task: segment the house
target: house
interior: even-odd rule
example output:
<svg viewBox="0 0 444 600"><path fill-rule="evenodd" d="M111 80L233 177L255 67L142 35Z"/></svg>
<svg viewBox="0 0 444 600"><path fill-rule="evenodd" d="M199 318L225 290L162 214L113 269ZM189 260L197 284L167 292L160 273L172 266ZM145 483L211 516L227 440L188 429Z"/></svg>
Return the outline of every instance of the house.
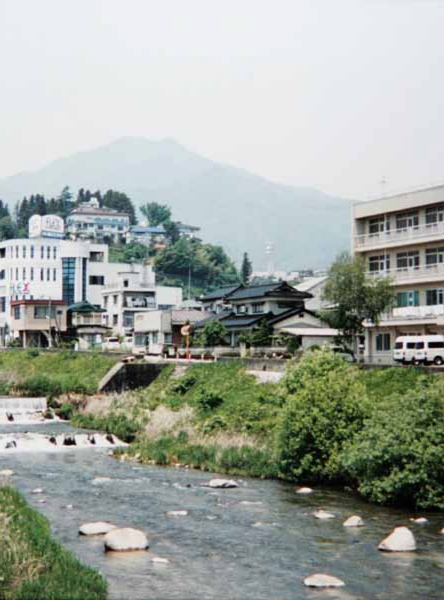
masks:
<svg viewBox="0 0 444 600"><path fill-rule="evenodd" d="M89 202L82 203L71 211L66 220L66 232L71 239L89 239L102 242L108 239L117 242L121 242L127 238L130 228L130 218L128 213L120 212L116 210L100 206L99 202L96 198L92 197Z"/></svg>
<svg viewBox="0 0 444 600"><path fill-rule="evenodd" d="M66 333L67 329L67 304L62 300L40 300L20 299L11 302L11 316L12 316L10 328L12 339L20 341L20 345L25 348L30 347L51 347L59 342L62 335Z"/></svg>
<svg viewBox="0 0 444 600"><path fill-rule="evenodd" d="M314 276L305 278L295 286L300 291L309 292L312 296L312 298L308 299L305 303L306 308L313 311L317 311L329 308L329 304L322 299L324 288L328 278L326 274L319 276Z"/></svg>
<svg viewBox="0 0 444 600"><path fill-rule="evenodd" d="M157 310L144 313L136 313L134 320L134 352L139 353L162 354L170 348L173 350L181 347L184 341L181 333L181 329L185 324L189 324L193 325L210 314L194 309L180 309L161 310Z"/></svg>
<svg viewBox="0 0 444 600"><path fill-rule="evenodd" d="M112 331L106 324L105 309L86 301L72 304L68 309L68 313L69 329L72 337L77 338L77 350L101 349L105 337Z"/></svg>
<svg viewBox="0 0 444 600"><path fill-rule="evenodd" d="M370 201L357 203L352 208L352 252L364 258L368 277L389 277L396 291L396 307L383 316L378 324L367 323L365 329L365 341L364 360L371 363L391 363L396 337L404 335L444 334L444 184L384 197Z"/></svg>
<svg viewBox="0 0 444 600"><path fill-rule="evenodd" d="M163 225L152 226L142 225L135 225L130 228L129 235L129 241L140 243L148 247L152 245L156 248L163 248L168 244L167 233ZM191 239L198 239L197 235L200 230L199 227L182 223L179 221L175 223L180 237Z"/></svg>
<svg viewBox="0 0 444 600"><path fill-rule="evenodd" d="M212 320L217 320L223 324L228 333L228 341L231 346L238 346L240 334L251 334L265 321L271 326L275 335L284 334L298 336L303 346L307 346L332 341L337 332L328 328L314 313L306 308L305 302L313 297L309 292L299 290L285 282L274 283L254 286L246 286L242 285L222 288L202 297L201 300L206 310L211 310L213 315L195 324L196 329L201 329Z"/></svg>

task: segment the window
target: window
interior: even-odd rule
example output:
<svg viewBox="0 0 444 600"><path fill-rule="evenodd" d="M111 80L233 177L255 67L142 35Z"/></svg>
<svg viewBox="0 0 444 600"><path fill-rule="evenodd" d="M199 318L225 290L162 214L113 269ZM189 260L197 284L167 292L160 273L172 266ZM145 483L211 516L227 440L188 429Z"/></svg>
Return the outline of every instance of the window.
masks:
<svg viewBox="0 0 444 600"><path fill-rule="evenodd" d="M132 328L134 325L134 314L132 313L124 313L123 324L124 327L127 328Z"/></svg>
<svg viewBox="0 0 444 600"><path fill-rule="evenodd" d="M260 314L264 312L264 309L265 303L261 302L262 303L253 303L252 306L252 313L255 314Z"/></svg>
<svg viewBox="0 0 444 600"><path fill-rule="evenodd" d="M407 342L406 344L406 348L409 349L414 349L416 346L416 342Z"/></svg>
<svg viewBox="0 0 444 600"><path fill-rule="evenodd" d="M431 349L440 349L444 348L444 341L429 341L428 344L428 348Z"/></svg>
<svg viewBox="0 0 444 600"><path fill-rule="evenodd" d="M21 317L21 306L19 305L13 307L13 315L14 319L19 320Z"/></svg>
<svg viewBox="0 0 444 600"><path fill-rule="evenodd" d="M401 213L396 216L396 228L403 230L410 228L414 228L418 227L419 223L418 212L410 212L408 213Z"/></svg>
<svg viewBox="0 0 444 600"><path fill-rule="evenodd" d="M419 291L414 290L412 291L403 291L397 293L397 306L400 307L419 306Z"/></svg>
<svg viewBox="0 0 444 600"><path fill-rule="evenodd" d="M113 315L113 324L115 327L118 323L118 315Z"/></svg>
<svg viewBox="0 0 444 600"><path fill-rule="evenodd" d="M376 351L379 352L390 351L390 347L391 343L390 334L388 333L384 333L380 334L376 334Z"/></svg>
<svg viewBox="0 0 444 600"><path fill-rule="evenodd" d="M103 225L98 225L97 228L99 230L103 230Z"/></svg>
<svg viewBox="0 0 444 600"><path fill-rule="evenodd" d="M129 285L129 282L126 278L123 283L123 284L126 289Z"/></svg>
<svg viewBox="0 0 444 600"><path fill-rule="evenodd" d="M406 270L415 269L419 268L420 264L420 258L419 251L412 251L408 252L397 253L397 270Z"/></svg>
<svg viewBox="0 0 444 600"><path fill-rule="evenodd" d="M430 226L444 221L444 205L439 205L426 209L426 224Z"/></svg>
<svg viewBox="0 0 444 600"><path fill-rule="evenodd" d="M104 305L104 308L107 308L108 304L108 296L105 296L103 301Z"/></svg>
<svg viewBox="0 0 444 600"><path fill-rule="evenodd" d="M34 279L34 269L32 266L30 269L30 280L33 281Z"/></svg>
<svg viewBox="0 0 444 600"><path fill-rule="evenodd" d="M49 306L49 304L46 304L42 306L34 306L34 318L37 319L44 319L48 318L49 313L50 315L52 320L56 318L56 307L53 305Z"/></svg>
<svg viewBox="0 0 444 600"><path fill-rule="evenodd" d="M56 281L57 279L57 269L55 268L53 268L53 281Z"/></svg>
<svg viewBox="0 0 444 600"><path fill-rule="evenodd" d="M50 268L47 268L46 275L47 275L46 280L49 281L50 281L51 277L51 272Z"/></svg>
<svg viewBox="0 0 444 600"><path fill-rule="evenodd" d="M4 280L6 275L6 273L5 269L1 270L0 271L0 280Z"/></svg>
<svg viewBox="0 0 444 600"><path fill-rule="evenodd" d="M47 259L50 260L51 258L51 247L49 246L47 246Z"/></svg>
<svg viewBox="0 0 444 600"><path fill-rule="evenodd" d="M434 248L430 248L426 249L426 266L431 267L444 262L444 247L436 247Z"/></svg>
<svg viewBox="0 0 444 600"><path fill-rule="evenodd" d="M430 290L426 290L426 305L431 306L441 305L444 304L444 289L428 289Z"/></svg>
<svg viewBox="0 0 444 600"><path fill-rule="evenodd" d="M384 232L384 229L389 229L389 221L386 222L384 215L379 217L376 217L369 220L368 224L369 228L369 235L376 235L380 233Z"/></svg>
<svg viewBox="0 0 444 600"><path fill-rule="evenodd" d="M415 347L417 349L424 349L424 342L422 341L420 342L416 342Z"/></svg>
<svg viewBox="0 0 444 600"><path fill-rule="evenodd" d="M40 251L41 259L44 259L44 246L41 246Z"/></svg>
<svg viewBox="0 0 444 600"><path fill-rule="evenodd" d="M165 333L164 336L164 343L167 344L172 344L173 340L172 337L172 333Z"/></svg>
<svg viewBox="0 0 444 600"><path fill-rule="evenodd" d="M22 272L22 276L23 280L26 280L26 268L23 268Z"/></svg>
<svg viewBox="0 0 444 600"><path fill-rule="evenodd" d="M0 312L2 313L6 312L6 297L0 297Z"/></svg>
<svg viewBox="0 0 444 600"><path fill-rule="evenodd" d="M57 256L57 247L54 246L53 249L53 259L56 260Z"/></svg>
<svg viewBox="0 0 444 600"><path fill-rule="evenodd" d="M390 260L389 256L385 255L378 255L369 257L369 271L372 272L383 272L381 271L389 270L390 266Z"/></svg>
<svg viewBox="0 0 444 600"><path fill-rule="evenodd" d="M30 256L32 260L34 257L34 247L32 244L30 247Z"/></svg>
<svg viewBox="0 0 444 600"><path fill-rule="evenodd" d="M104 276L89 276L89 285L104 285Z"/></svg>
<svg viewBox="0 0 444 600"><path fill-rule="evenodd" d="M15 278L17 282L19 279L19 270L17 267L15 270Z"/></svg>
<svg viewBox="0 0 444 600"><path fill-rule="evenodd" d="M88 262L86 258L83 258L82 261L82 301L86 301L87 297L87 262Z"/></svg>
<svg viewBox="0 0 444 600"><path fill-rule="evenodd" d="M0 248L0 258L5 258L6 256L6 248Z"/></svg>
<svg viewBox="0 0 444 600"><path fill-rule="evenodd" d="M75 295L75 286L76 264L76 258L62 258L62 297L68 305L68 306L74 303Z"/></svg>
<svg viewBox="0 0 444 600"><path fill-rule="evenodd" d="M246 305L242 304L243 305L239 305L235 308L237 308L237 314L248 314L248 308Z"/></svg>
<svg viewBox="0 0 444 600"><path fill-rule="evenodd" d="M113 295L113 304L116 305L117 305L118 301L118 295Z"/></svg>
<svg viewBox="0 0 444 600"><path fill-rule="evenodd" d="M16 246L15 249L15 255L17 259L19 256L19 246Z"/></svg>
<svg viewBox="0 0 444 600"><path fill-rule="evenodd" d="M23 258L26 258L27 252L27 250L26 245L23 245L22 250L22 254Z"/></svg>
<svg viewBox="0 0 444 600"><path fill-rule="evenodd" d="M43 281L44 279L44 270L42 267L40 270L40 280Z"/></svg>

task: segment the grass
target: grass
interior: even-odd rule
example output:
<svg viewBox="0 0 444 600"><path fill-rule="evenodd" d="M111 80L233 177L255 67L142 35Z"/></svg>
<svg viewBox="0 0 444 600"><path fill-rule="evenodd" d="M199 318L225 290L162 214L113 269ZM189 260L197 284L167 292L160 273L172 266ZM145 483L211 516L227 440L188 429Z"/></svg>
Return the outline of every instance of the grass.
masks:
<svg viewBox="0 0 444 600"><path fill-rule="evenodd" d="M0 492L0 531L2 543L0 545L0 599L5 600L105 600L107 596L107 584L101 575L80 562L51 538L49 524L43 516L29 507L17 491L9 487L1 487Z"/></svg>
<svg viewBox="0 0 444 600"><path fill-rule="evenodd" d="M5 394L18 393L30 396L44 396L53 397L68 393L92 394L97 391L98 384L107 371L118 361L117 357L93 353L78 353L71 351L49 352L41 352L36 349L29 350L11 350L0 353L0 393Z"/></svg>

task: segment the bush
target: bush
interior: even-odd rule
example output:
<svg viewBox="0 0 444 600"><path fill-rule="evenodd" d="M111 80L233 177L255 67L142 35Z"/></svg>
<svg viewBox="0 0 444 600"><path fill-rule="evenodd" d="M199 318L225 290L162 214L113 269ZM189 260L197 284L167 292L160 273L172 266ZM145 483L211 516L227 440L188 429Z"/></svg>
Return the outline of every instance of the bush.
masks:
<svg viewBox="0 0 444 600"><path fill-rule="evenodd" d="M197 399L197 403L200 410L205 411L210 411L215 409L223 403L223 399L220 394L212 390L202 389Z"/></svg>
<svg viewBox="0 0 444 600"><path fill-rule="evenodd" d="M342 358L327 350L321 350L307 353L296 366L290 366L283 382L284 392L289 393L278 429L277 450L280 472L286 478L310 481L338 481L343 479L340 460L341 449L361 427L368 412L368 403L364 386L359 380L359 371L346 363Z"/></svg>
<svg viewBox="0 0 444 600"><path fill-rule="evenodd" d="M40 351L36 349L29 349L27 352L27 356L31 358L35 358L39 356L40 355Z"/></svg>
<svg viewBox="0 0 444 600"><path fill-rule="evenodd" d="M75 426L90 429L95 429L105 431L108 433L116 435L118 438L127 443L134 441L139 430L139 426L134 422L129 419L126 415L112 413L109 415L96 417L89 414L77 414L73 416L72 423Z"/></svg>
<svg viewBox="0 0 444 600"><path fill-rule="evenodd" d="M421 509L444 508L444 387L442 383L438 383L426 389L418 389L405 396L393 396L383 403L377 406L361 431L357 433L351 445L344 449L342 460L344 468L358 483L358 490L367 499L379 503L414 506Z"/></svg>
<svg viewBox="0 0 444 600"><path fill-rule="evenodd" d="M17 385L20 390L30 396L46 396L51 397L59 395L64 391L60 381L53 380L44 375L33 375Z"/></svg>
<svg viewBox="0 0 444 600"><path fill-rule="evenodd" d="M64 420L69 420L71 419L73 415L74 409L73 405L70 403L64 403L57 412L59 417Z"/></svg>
<svg viewBox="0 0 444 600"><path fill-rule="evenodd" d="M222 451L217 465L227 473L244 475L245 474L255 477L277 477L277 472L276 463L270 453L259 449L247 446L233 447L225 449Z"/></svg>
<svg viewBox="0 0 444 600"><path fill-rule="evenodd" d="M183 377L180 381L173 386L172 391L179 394L184 395L193 387L196 382L196 378L192 375L188 375Z"/></svg>

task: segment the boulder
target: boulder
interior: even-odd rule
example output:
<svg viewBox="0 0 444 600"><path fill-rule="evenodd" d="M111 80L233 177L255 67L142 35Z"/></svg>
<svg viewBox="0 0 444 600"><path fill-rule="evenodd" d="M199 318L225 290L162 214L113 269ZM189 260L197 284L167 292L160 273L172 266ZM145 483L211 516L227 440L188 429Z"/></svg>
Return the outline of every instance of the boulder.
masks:
<svg viewBox="0 0 444 600"><path fill-rule="evenodd" d="M80 535L88 536L93 535L104 535L117 528L118 527L108 522L102 522L92 522L86 523L80 526L78 531Z"/></svg>
<svg viewBox="0 0 444 600"><path fill-rule="evenodd" d="M343 526L348 527L359 527L364 525L362 518L356 515L353 515L348 518L343 524Z"/></svg>
<svg viewBox="0 0 444 600"><path fill-rule="evenodd" d="M156 557L156 556L151 558L151 562L158 564L169 564L170 561L166 558L160 557Z"/></svg>
<svg viewBox="0 0 444 600"><path fill-rule="evenodd" d="M63 440L63 445L68 446L72 446L77 445L77 443L74 435L65 435L64 439Z"/></svg>
<svg viewBox="0 0 444 600"><path fill-rule="evenodd" d="M39 494L43 493L44 490L41 488L36 488L31 491L32 494Z"/></svg>
<svg viewBox="0 0 444 600"><path fill-rule="evenodd" d="M213 479L203 485L206 487L226 489L229 488L234 488L238 487L238 485L234 480L220 479Z"/></svg>
<svg viewBox="0 0 444 600"><path fill-rule="evenodd" d="M144 532L131 528L116 528L105 535L104 541L105 551L131 551L146 550L149 546L148 540Z"/></svg>
<svg viewBox="0 0 444 600"><path fill-rule="evenodd" d="M108 477L104 477L96 476L98 477L94 477L93 482L92 480L93 485L97 485L111 481L112 480Z"/></svg>
<svg viewBox="0 0 444 600"><path fill-rule="evenodd" d="M296 490L296 493L302 495L307 495L313 493L313 491L311 488L307 487L301 487Z"/></svg>
<svg viewBox="0 0 444 600"><path fill-rule="evenodd" d="M398 552L416 551L416 543L412 532L405 526L400 527L396 527L389 536L388 536L379 544L378 549L383 551Z"/></svg>
<svg viewBox="0 0 444 600"><path fill-rule="evenodd" d="M17 444L15 440L13 440L6 443L5 448L6 449L16 448L17 446Z"/></svg>
<svg viewBox="0 0 444 600"><path fill-rule="evenodd" d="M334 514L329 512L322 509L318 509L317 511L313 513L313 516L318 519L323 520L327 520L335 518Z"/></svg>
<svg viewBox="0 0 444 600"><path fill-rule="evenodd" d="M14 475L14 471L10 469L3 469L5 470L0 470L0 476L7 477Z"/></svg>
<svg viewBox="0 0 444 600"><path fill-rule="evenodd" d="M440 534L444 535L444 529L443 527L440 531Z"/></svg>
<svg viewBox="0 0 444 600"><path fill-rule="evenodd" d="M304 579L304 585L308 587L323 588L331 588L342 587L346 584L343 581L331 575L319 573L316 573Z"/></svg>
<svg viewBox="0 0 444 600"><path fill-rule="evenodd" d="M188 510L173 510L166 512L167 516L174 517L188 516Z"/></svg>
<svg viewBox="0 0 444 600"><path fill-rule="evenodd" d="M418 518L410 518L410 521L416 524L425 525L423 524L428 524L428 519L424 517L420 517Z"/></svg>

